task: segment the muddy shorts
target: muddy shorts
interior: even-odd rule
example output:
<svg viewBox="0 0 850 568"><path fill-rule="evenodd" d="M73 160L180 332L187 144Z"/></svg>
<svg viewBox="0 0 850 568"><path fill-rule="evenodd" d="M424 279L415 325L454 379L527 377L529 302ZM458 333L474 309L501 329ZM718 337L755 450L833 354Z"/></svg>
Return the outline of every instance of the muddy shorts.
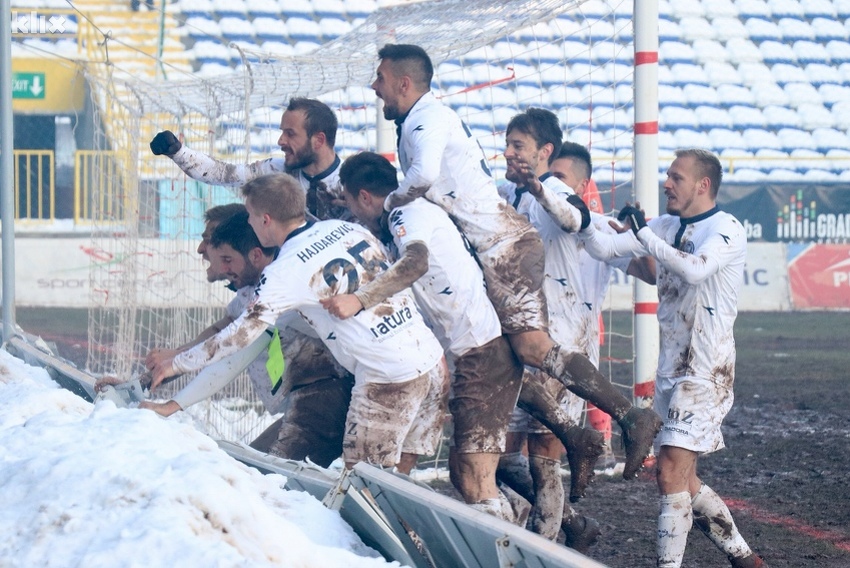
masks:
<svg viewBox="0 0 850 568"><path fill-rule="evenodd" d="M391 468L398 463L402 452L429 456L435 452L442 434L442 427L448 393L449 378L445 362L442 358L431 371L414 379L399 383L362 383L354 386L346 422L346 428L343 444L343 456L346 463L366 462L382 467Z"/></svg>
<svg viewBox="0 0 850 568"><path fill-rule="evenodd" d="M521 385L522 366L514 354L506 337L501 336L484 345L469 351L456 359L449 407L453 421L453 449L459 453L502 453L505 448L507 429L512 409L516 403Z"/></svg>
<svg viewBox="0 0 850 568"><path fill-rule="evenodd" d="M561 383L547 376L545 384L553 387L550 392L557 390L561 395L560 407L577 426L582 424L585 401L576 395L561 387ZM511 416L508 432L513 433L545 434L549 432L548 428L519 407L515 407ZM525 367L525 373L538 377L544 372L531 367Z"/></svg>
<svg viewBox="0 0 850 568"><path fill-rule="evenodd" d="M478 253L487 286L487 293L499 317L502 327L503 333L512 334L535 330L548 331L548 311L542 286L544 277L544 262L545 252L543 243L537 231L529 230L512 238L503 240L484 251Z"/></svg>
<svg viewBox="0 0 850 568"><path fill-rule="evenodd" d="M693 377L680 377L676 378L657 378L653 409L662 417L664 424L655 441L655 453L664 445L682 448L701 453L709 453L725 447L720 425L733 404L733 391L718 383L705 379Z"/></svg>

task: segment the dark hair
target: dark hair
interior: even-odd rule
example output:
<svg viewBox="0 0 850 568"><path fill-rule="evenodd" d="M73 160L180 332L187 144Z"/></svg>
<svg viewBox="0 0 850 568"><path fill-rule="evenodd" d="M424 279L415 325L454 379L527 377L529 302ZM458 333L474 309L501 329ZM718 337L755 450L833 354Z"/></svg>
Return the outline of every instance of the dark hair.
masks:
<svg viewBox="0 0 850 568"><path fill-rule="evenodd" d="M592 174L592 163L590 154L586 147L580 144L568 141L563 143L555 159L561 159L568 158L572 160L574 164L582 167L582 172L584 179L590 179Z"/></svg>
<svg viewBox="0 0 850 568"><path fill-rule="evenodd" d="M246 211L243 203L231 203L212 207L204 212L204 219L206 223L220 223L237 213Z"/></svg>
<svg viewBox="0 0 850 568"><path fill-rule="evenodd" d="M347 192L355 196L362 189L379 196L385 196L398 188L398 175L394 166L384 157L379 154L371 152L362 152L351 156L344 161L339 171L340 182Z"/></svg>
<svg viewBox="0 0 850 568"><path fill-rule="evenodd" d="M424 91L430 90L431 81L434 73L432 61L425 50L419 46L408 44L385 44L378 52L379 59L392 61L395 74L410 77L419 90Z"/></svg>
<svg viewBox="0 0 850 568"><path fill-rule="evenodd" d="M253 208L269 216L276 221L284 222L305 217L306 205L306 193L298 181L289 174L281 173L275 173L260 176L251 180L242 186L242 195L251 202Z"/></svg>
<svg viewBox="0 0 850 568"><path fill-rule="evenodd" d="M711 185L710 189L712 197L716 198L722 179L722 166L718 158L715 154L708 150L698 148L676 149L675 154L676 158L689 156L694 158L698 169L698 178L708 177Z"/></svg>
<svg viewBox="0 0 850 568"><path fill-rule="evenodd" d="M263 247L259 241L253 229L248 222L248 212L244 210L236 213L220 223L214 231L210 239L210 245L217 248L224 244L229 245L243 256L247 256L250 251L255 248L260 248L265 256L273 256L278 247Z"/></svg>
<svg viewBox="0 0 850 568"><path fill-rule="evenodd" d="M547 143L552 144L553 150L548 160L549 165L559 153L562 143L563 135L556 115L550 111L538 108L530 108L523 112L513 117L508 124L506 134L510 134L513 130L517 130L532 137L535 141L539 150Z"/></svg>
<svg viewBox="0 0 850 568"><path fill-rule="evenodd" d="M298 97L290 99L286 111L303 111L305 115L305 128L308 138L319 132L324 133L328 146L333 148L335 144L335 138L338 126L338 122L335 113L324 103L318 100Z"/></svg>

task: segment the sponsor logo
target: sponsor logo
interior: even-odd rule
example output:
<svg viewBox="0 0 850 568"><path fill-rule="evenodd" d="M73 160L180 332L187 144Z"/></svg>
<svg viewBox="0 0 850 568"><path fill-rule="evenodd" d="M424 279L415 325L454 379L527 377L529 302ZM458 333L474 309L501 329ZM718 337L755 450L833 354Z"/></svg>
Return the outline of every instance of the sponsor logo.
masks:
<svg viewBox="0 0 850 568"><path fill-rule="evenodd" d="M11 14L11 34L63 34L66 30L66 20L63 16L55 15L48 16L42 15L33 10L28 13L20 13L14 10Z"/></svg>
<svg viewBox="0 0 850 568"><path fill-rule="evenodd" d="M777 212L777 220L776 237L780 240L791 240L798 241L802 240L831 241L840 241L850 238L850 214L818 213L816 200L806 201L803 197L803 190L798 190L795 194L790 196L789 203Z"/></svg>
<svg viewBox="0 0 850 568"><path fill-rule="evenodd" d="M396 330L400 328L412 320L412 312L409 307L405 307L395 311L390 315L383 317L382 321L375 326L370 328L375 338L383 339L394 334Z"/></svg>

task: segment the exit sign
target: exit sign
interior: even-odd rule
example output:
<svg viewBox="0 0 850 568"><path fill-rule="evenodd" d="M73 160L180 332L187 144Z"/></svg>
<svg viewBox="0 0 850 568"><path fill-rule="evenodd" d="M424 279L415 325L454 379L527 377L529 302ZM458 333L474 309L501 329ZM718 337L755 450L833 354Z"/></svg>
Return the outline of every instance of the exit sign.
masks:
<svg viewBox="0 0 850 568"><path fill-rule="evenodd" d="M46 90L45 79L45 73L28 73L14 72L12 75L12 99L44 99Z"/></svg>

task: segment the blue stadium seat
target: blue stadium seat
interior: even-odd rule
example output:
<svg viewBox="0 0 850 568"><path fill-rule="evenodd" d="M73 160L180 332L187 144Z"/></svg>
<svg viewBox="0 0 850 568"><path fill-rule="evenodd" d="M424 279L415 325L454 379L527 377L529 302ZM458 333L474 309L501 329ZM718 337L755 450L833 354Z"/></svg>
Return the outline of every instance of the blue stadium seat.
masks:
<svg viewBox="0 0 850 568"><path fill-rule="evenodd" d="M812 103L816 103L822 106L822 102L820 95L815 87L805 79L803 81L784 84L784 89L789 101L789 105L798 108L801 104Z"/></svg>
<svg viewBox="0 0 850 568"><path fill-rule="evenodd" d="M690 44L679 41L661 41L659 44L659 62L669 65L676 63L693 63L696 57L696 53Z"/></svg>
<svg viewBox="0 0 850 568"><path fill-rule="evenodd" d="M720 101L715 88L707 85L691 84L686 84L683 88L684 94L690 105L694 106L701 105L712 105L719 106Z"/></svg>
<svg viewBox="0 0 850 568"><path fill-rule="evenodd" d="M712 147L712 143L707 133L689 128L680 128L675 131L674 135L676 142L678 148L701 148L708 149Z"/></svg>
<svg viewBox="0 0 850 568"><path fill-rule="evenodd" d="M781 18L777 24L781 31L783 37L785 41L790 42L805 40L813 41L815 38L815 32L811 25L805 21L792 18Z"/></svg>
<svg viewBox="0 0 850 568"><path fill-rule="evenodd" d="M794 82L801 82L809 80L803 68L789 63L776 63L771 69L772 74L777 84L781 86Z"/></svg>
<svg viewBox="0 0 850 568"><path fill-rule="evenodd" d="M800 19L804 18L804 9L797 0L768 0L768 5L774 18L793 18Z"/></svg>
<svg viewBox="0 0 850 568"><path fill-rule="evenodd" d="M366 18L377 9L377 0L344 0L344 5L345 11L351 18Z"/></svg>
<svg viewBox="0 0 850 568"><path fill-rule="evenodd" d="M790 45L781 41L775 40L765 40L758 46L763 56L764 63L768 65L783 64L796 64L797 61L795 53Z"/></svg>
<svg viewBox="0 0 850 568"><path fill-rule="evenodd" d="M184 24L185 34L191 38L207 38L210 36L217 37L221 37L221 31L217 21L206 17L192 16L186 19Z"/></svg>
<svg viewBox="0 0 850 568"><path fill-rule="evenodd" d="M682 37L682 31L678 23L674 21L661 18L659 18L658 27L659 41L679 41Z"/></svg>
<svg viewBox="0 0 850 568"><path fill-rule="evenodd" d="M293 17L314 18L313 3L309 0L278 0L280 11L287 18Z"/></svg>
<svg viewBox="0 0 850 568"><path fill-rule="evenodd" d="M807 19L822 18L833 19L837 17L836 10L831 1L829 0L801 0L800 3L803 9L804 15Z"/></svg>
<svg viewBox="0 0 850 568"><path fill-rule="evenodd" d="M741 78L736 68L729 63L716 61L704 62L704 69L710 85L715 87L724 84L741 85Z"/></svg>
<svg viewBox="0 0 850 568"><path fill-rule="evenodd" d="M211 0L179 0L178 7L179 10L186 19L194 17L197 17L210 19L210 16L213 11L213 8Z"/></svg>
<svg viewBox="0 0 850 568"><path fill-rule="evenodd" d="M842 84L826 83L818 86L818 91L825 107L829 108L834 116L837 112L835 107L844 102L850 102L850 85ZM844 127L845 129L850 128L850 114L846 118L848 126ZM839 105L838 110L845 108ZM836 70L830 67L831 72ZM835 117L833 121L838 122Z"/></svg>
<svg viewBox="0 0 850 568"><path fill-rule="evenodd" d="M714 19L720 17L738 18L739 14L739 8L730 0L704 0L700 3L704 8L706 17Z"/></svg>
<svg viewBox="0 0 850 568"><path fill-rule="evenodd" d="M282 43L288 42L289 32L285 21L280 18L274 18L263 16L254 19L252 24L257 38L262 41L278 41Z"/></svg>
<svg viewBox="0 0 850 568"><path fill-rule="evenodd" d="M744 25L748 32L750 39L754 42L759 43L771 40L781 42L783 38L782 31L778 24L771 20L755 17L751 17L746 20Z"/></svg>
<svg viewBox="0 0 850 568"><path fill-rule="evenodd" d="M276 0L245 0L245 7L250 15L255 18L260 17L278 17L280 13L280 8Z"/></svg>
<svg viewBox="0 0 850 568"><path fill-rule="evenodd" d="M840 85L843 81L840 73L835 66L822 63L811 63L805 66L805 73L810 83L820 91L821 86L831 84Z"/></svg>
<svg viewBox="0 0 850 568"><path fill-rule="evenodd" d="M318 24L315 20L300 16L287 17L286 22L290 35L290 40L301 41L310 41L318 44L320 34L320 29Z"/></svg>
<svg viewBox="0 0 850 568"><path fill-rule="evenodd" d="M850 41L831 40L826 45L826 49L829 55L831 63L837 65L848 63L850 63Z"/></svg>
<svg viewBox="0 0 850 568"><path fill-rule="evenodd" d="M701 39L715 39L717 36L717 30L702 16L689 16L680 19L679 23L683 37L690 40Z"/></svg>
<svg viewBox="0 0 850 568"><path fill-rule="evenodd" d="M726 43L726 48L729 55L729 61L734 64L751 63L761 63L763 57L759 49L751 39L747 38L731 38Z"/></svg>
<svg viewBox="0 0 850 568"><path fill-rule="evenodd" d="M314 13L319 18L329 17L344 18L345 12L345 6L342 0L312 0Z"/></svg>
<svg viewBox="0 0 850 568"><path fill-rule="evenodd" d="M753 128L746 128L742 134L746 143L749 148L760 149L768 149L781 150L782 145L775 133L763 129Z"/></svg>
<svg viewBox="0 0 850 568"><path fill-rule="evenodd" d="M746 28L740 19L736 17L717 17L712 20L712 24L716 31L716 39L723 42L734 39L748 38L748 33Z"/></svg>
<svg viewBox="0 0 850 568"><path fill-rule="evenodd" d="M818 17L811 20L811 26L815 36L815 40L821 43L826 43L831 40L847 41L848 37L847 31L837 20Z"/></svg>
<svg viewBox="0 0 850 568"><path fill-rule="evenodd" d="M766 128L767 122L762 112L758 107L743 105L733 105L728 110L729 114L733 121L737 129L758 128Z"/></svg>
<svg viewBox="0 0 850 568"><path fill-rule="evenodd" d="M701 127L711 129L731 129L735 126L727 110L721 107L710 105L699 105L693 110Z"/></svg>
<svg viewBox="0 0 850 568"><path fill-rule="evenodd" d="M739 131L728 128L713 128L708 132L708 136L711 146L709 147L718 153L727 152L731 150L747 150L748 147L742 135Z"/></svg>
<svg viewBox="0 0 850 568"><path fill-rule="evenodd" d="M695 111L685 107L671 106L664 106L659 109L659 129L670 131L675 131L681 129L696 129L700 126L698 118Z"/></svg>
<svg viewBox="0 0 850 568"><path fill-rule="evenodd" d="M321 35L324 39L334 39L348 33L352 28L351 24L346 20L338 17L322 17L318 22Z"/></svg>
<svg viewBox="0 0 850 568"><path fill-rule="evenodd" d="M670 8L674 17L681 20L683 18L696 16L701 17L706 15L706 7L698 0L677 0L670 3Z"/></svg>
<svg viewBox="0 0 850 568"><path fill-rule="evenodd" d="M767 3L763 0L737 0L736 4L739 10L740 15L742 19L752 18L755 17L768 19L772 17L772 13Z"/></svg>
<svg viewBox="0 0 850 568"><path fill-rule="evenodd" d="M798 108L797 112L803 128L809 131L812 131L817 128L831 128L835 124L831 113L826 107L817 103L814 102L801 104Z"/></svg>
<svg viewBox="0 0 850 568"><path fill-rule="evenodd" d="M254 29L251 22L243 18L233 17L230 16L221 18L218 22L223 36L231 41L239 41L254 42Z"/></svg>
<svg viewBox="0 0 850 568"><path fill-rule="evenodd" d="M245 19L247 13L247 9L243 0L212 0L213 9L218 18L231 17Z"/></svg>

